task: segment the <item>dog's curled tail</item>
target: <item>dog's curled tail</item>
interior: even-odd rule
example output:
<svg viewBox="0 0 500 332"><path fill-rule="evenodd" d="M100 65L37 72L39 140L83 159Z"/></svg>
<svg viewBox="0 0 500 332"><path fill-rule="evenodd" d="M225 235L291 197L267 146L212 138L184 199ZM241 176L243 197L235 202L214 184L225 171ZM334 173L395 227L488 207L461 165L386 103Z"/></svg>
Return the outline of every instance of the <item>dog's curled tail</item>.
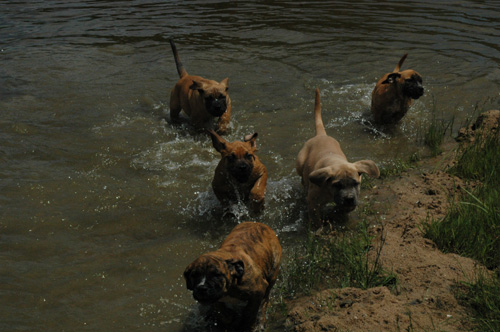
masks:
<svg viewBox="0 0 500 332"><path fill-rule="evenodd" d="M321 113L321 109L320 92L319 88L316 88L315 103L315 107L314 111L315 115L315 124L316 136L319 135L326 135L326 133L322 119Z"/></svg>
<svg viewBox="0 0 500 332"><path fill-rule="evenodd" d="M405 54L404 54L393 71L394 72L399 72L401 67L402 67L403 64L408 55L407 53Z"/></svg>
<svg viewBox="0 0 500 332"><path fill-rule="evenodd" d="M187 71L185 70L184 66L183 66L177 51L176 46L172 39L169 39L169 42L171 46L173 53L176 65L177 71L180 77L181 78L188 75Z"/></svg>

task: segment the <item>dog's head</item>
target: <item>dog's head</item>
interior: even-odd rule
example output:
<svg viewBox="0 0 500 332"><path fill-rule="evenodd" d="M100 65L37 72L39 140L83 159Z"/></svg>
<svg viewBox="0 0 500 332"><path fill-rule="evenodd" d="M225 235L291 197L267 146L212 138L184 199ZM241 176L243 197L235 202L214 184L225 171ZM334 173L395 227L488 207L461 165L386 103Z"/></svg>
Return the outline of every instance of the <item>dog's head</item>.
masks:
<svg viewBox="0 0 500 332"><path fill-rule="evenodd" d="M220 82L210 81L211 82L199 81L194 81L190 87L190 89L198 91L198 92L203 99L205 108L210 114L216 117L220 117L226 112L228 103L228 77Z"/></svg>
<svg viewBox="0 0 500 332"><path fill-rule="evenodd" d="M342 212L350 212L355 209L358 204L358 199L362 174L367 174L373 177L378 177L380 173L378 168L374 162L370 160L363 160L353 163L346 163L341 165L341 167L328 166L314 171L309 175L310 182L327 190L333 198L336 205L336 209Z"/></svg>
<svg viewBox="0 0 500 332"><path fill-rule="evenodd" d="M213 145L216 150L221 153L222 160L228 173L236 180L240 183L244 183L248 181L253 170L254 164L256 157L255 153L257 149L256 143L257 133L252 134L245 137L243 142L237 141L230 143L211 130L207 132L211 135Z"/></svg>
<svg viewBox="0 0 500 332"><path fill-rule="evenodd" d="M406 53L400 60L398 64L392 73L388 73L385 78L382 82L382 84L386 84L395 85L397 89L399 89L404 96L414 99L420 98L424 93L424 89L422 83L422 78L420 74L415 71L410 69L408 70L400 71L400 68L407 56Z"/></svg>
<svg viewBox="0 0 500 332"><path fill-rule="evenodd" d="M224 296L232 285L243 277L244 271L244 264L241 260L225 259L211 253L207 253L199 257L186 268L184 272L184 277L186 281L187 289L192 290L194 299L203 304L208 304L215 303Z"/></svg>

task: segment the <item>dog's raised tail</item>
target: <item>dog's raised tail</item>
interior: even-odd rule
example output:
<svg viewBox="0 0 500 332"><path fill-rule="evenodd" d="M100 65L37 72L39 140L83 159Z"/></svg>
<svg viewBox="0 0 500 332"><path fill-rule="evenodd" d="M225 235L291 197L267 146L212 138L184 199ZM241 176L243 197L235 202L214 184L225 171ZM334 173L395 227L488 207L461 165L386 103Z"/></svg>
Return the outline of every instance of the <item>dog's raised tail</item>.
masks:
<svg viewBox="0 0 500 332"><path fill-rule="evenodd" d="M403 64L408 55L407 53L405 54L404 54L393 71L394 72L399 72L401 67L402 67Z"/></svg>
<svg viewBox="0 0 500 332"><path fill-rule="evenodd" d="M315 127L316 135L326 135L326 133L322 119L321 112L321 107L320 92L319 88L316 88L315 103L315 107L314 111L315 115Z"/></svg>
<svg viewBox="0 0 500 332"><path fill-rule="evenodd" d="M183 65L178 54L176 46L172 39L169 39L169 42L171 46L173 53L176 65L177 71L180 77L181 78L188 75L188 74Z"/></svg>

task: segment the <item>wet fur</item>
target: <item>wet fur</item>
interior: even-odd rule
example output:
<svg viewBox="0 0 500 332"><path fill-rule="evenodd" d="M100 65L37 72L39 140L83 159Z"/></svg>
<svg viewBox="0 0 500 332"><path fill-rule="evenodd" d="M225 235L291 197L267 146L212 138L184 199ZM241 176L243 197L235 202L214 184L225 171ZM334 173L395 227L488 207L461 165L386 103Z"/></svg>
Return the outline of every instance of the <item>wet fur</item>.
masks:
<svg viewBox="0 0 500 332"><path fill-rule="evenodd" d="M321 219L321 210L324 205L330 202L335 202L337 211L344 213L354 210L358 203L358 199L362 174L365 173L373 177L378 177L380 173L375 163L369 159L350 163L341 149L339 142L326 134L321 116L320 95L319 89L316 89L315 118L316 135L305 143L297 156L296 167L297 173L302 179L302 183L307 194L307 200L310 219L317 227Z"/></svg>
<svg viewBox="0 0 500 332"><path fill-rule="evenodd" d="M393 72L385 74L377 83L372 93L371 109L374 120L377 124L393 124L397 123L405 116L408 111L413 99L417 99L423 95L424 91L422 84L422 78L420 74L413 70L409 70L399 71L407 55L406 53L400 60Z"/></svg>
<svg viewBox="0 0 500 332"><path fill-rule="evenodd" d="M277 278L281 260L281 246L276 235L271 228L261 223L249 222L243 222L234 228L222 244L218 250L201 255L186 268L184 275L188 289L193 291L193 295L200 303L210 305L216 308L229 298L247 303L243 309L242 322L235 322L229 317L221 317L219 321L233 324L232 328L236 330L235 326L241 327L241 330L248 330L254 325L260 312L262 323L265 318L265 312L269 298L269 294Z"/></svg>
<svg viewBox="0 0 500 332"><path fill-rule="evenodd" d="M182 64L174 43L171 39L170 42L176 64L177 70L180 78L172 90L170 97L170 119L175 122L179 121L179 115L182 109L188 115L192 124L199 130L206 129L210 129L211 122L215 118L219 118L215 129L220 133L224 133L227 131L231 115L231 100L228 94L228 77L220 82L203 78L199 76L189 75Z"/></svg>
<svg viewBox="0 0 500 332"><path fill-rule="evenodd" d="M212 187L215 194L221 203L225 206L232 204L240 200L248 204L252 212L259 212L263 210L264 206L267 181L267 169L260 161L256 154L257 148L256 143L257 133L246 136L243 142L237 141L230 143L213 131L208 131L211 137L214 148L221 153L221 159L217 165L212 183Z"/></svg>

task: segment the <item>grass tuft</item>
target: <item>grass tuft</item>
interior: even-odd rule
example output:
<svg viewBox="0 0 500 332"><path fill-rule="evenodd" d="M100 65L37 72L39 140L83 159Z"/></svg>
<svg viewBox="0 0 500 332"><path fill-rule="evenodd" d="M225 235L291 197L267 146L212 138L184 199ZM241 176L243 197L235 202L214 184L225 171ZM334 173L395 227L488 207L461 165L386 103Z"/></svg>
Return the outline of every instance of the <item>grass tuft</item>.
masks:
<svg viewBox="0 0 500 332"><path fill-rule="evenodd" d="M443 119L442 114L440 118L438 118L436 108L434 103L431 121L428 126L425 130L423 137L423 141L426 146L429 147L432 156L436 156L440 154L442 150L441 146L448 131L452 131L454 120L454 118L447 120Z"/></svg>
<svg viewBox="0 0 500 332"><path fill-rule="evenodd" d="M442 251L453 252L473 258L491 270L496 270L495 274L478 270L476 278L470 282L463 283L465 290L457 296L472 309L474 313L475 330L480 331L500 331L500 193L499 189L500 181L500 138L498 133L479 134L472 143L466 143L458 149L457 162L449 172L464 179L472 180L474 190L463 190L463 195L458 203L452 203L448 212L442 221L433 219L423 224L424 235L435 242Z"/></svg>
<svg viewBox="0 0 500 332"><path fill-rule="evenodd" d="M500 331L500 270L497 269L496 273L492 277L482 272L477 272L477 274L471 282L463 282L465 289L457 294L457 298L464 304L468 306L474 311L475 315L473 321L476 331Z"/></svg>
<svg viewBox="0 0 500 332"><path fill-rule="evenodd" d="M380 260L381 251L385 242L385 236L379 236L374 247L372 242L376 236L371 234L367 222L362 222L355 231L342 233L337 236L325 239L309 235L305 246L301 248L295 248L287 262L282 268L281 273L282 282L278 287L281 299L287 299L299 295L309 295L314 290L322 288L331 288L354 287L365 289L372 287L393 285L397 282L395 274L383 270Z"/></svg>

